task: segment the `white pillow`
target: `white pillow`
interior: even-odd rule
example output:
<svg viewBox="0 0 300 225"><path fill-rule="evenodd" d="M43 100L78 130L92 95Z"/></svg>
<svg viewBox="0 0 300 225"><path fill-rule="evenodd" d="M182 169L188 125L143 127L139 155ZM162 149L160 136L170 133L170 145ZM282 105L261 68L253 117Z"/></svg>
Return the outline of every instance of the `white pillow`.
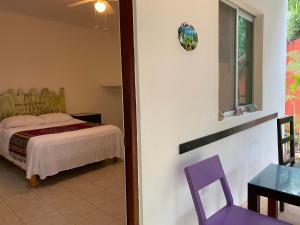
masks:
<svg viewBox="0 0 300 225"><path fill-rule="evenodd" d="M47 124L61 122L68 121L73 119L74 118L69 115L70 114L61 113L52 113L48 114L44 114L39 116L42 120L42 122L43 124Z"/></svg>
<svg viewBox="0 0 300 225"><path fill-rule="evenodd" d="M8 128L14 128L21 127L32 126L41 125L43 121L39 117L32 115L21 115L17 116L14 116L6 118L0 122L0 127L7 129Z"/></svg>

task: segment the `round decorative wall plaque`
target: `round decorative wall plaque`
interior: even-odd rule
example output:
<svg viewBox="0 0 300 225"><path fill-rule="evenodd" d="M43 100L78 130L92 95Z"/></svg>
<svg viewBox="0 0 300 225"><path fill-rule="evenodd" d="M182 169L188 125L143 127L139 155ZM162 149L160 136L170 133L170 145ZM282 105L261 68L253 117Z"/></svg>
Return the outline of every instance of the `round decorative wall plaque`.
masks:
<svg viewBox="0 0 300 225"><path fill-rule="evenodd" d="M186 51L190 51L194 50L197 46L198 42L198 35L194 27L191 25L187 23L182 23L178 30L178 38L181 45Z"/></svg>

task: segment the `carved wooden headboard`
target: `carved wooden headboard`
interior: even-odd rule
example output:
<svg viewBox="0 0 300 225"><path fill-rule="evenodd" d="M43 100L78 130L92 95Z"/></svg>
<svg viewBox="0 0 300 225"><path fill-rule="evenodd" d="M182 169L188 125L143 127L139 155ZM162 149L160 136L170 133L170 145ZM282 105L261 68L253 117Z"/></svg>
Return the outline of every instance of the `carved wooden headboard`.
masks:
<svg viewBox="0 0 300 225"><path fill-rule="evenodd" d="M35 115L39 115L47 113L61 112L65 112L65 97L63 88L60 89L60 93L57 95L54 91L50 91L46 88L40 90L39 92L37 89L32 89L27 92L20 90L16 91L12 89L0 94L0 121L5 118L11 116L28 114Z"/></svg>

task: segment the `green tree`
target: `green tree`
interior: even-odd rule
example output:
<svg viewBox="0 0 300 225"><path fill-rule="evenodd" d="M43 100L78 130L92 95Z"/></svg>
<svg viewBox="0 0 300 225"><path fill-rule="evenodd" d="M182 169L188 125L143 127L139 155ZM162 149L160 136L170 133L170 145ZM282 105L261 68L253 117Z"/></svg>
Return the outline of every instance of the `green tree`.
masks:
<svg viewBox="0 0 300 225"><path fill-rule="evenodd" d="M288 42L290 42L300 38L300 15L293 12L290 12L288 16Z"/></svg>
<svg viewBox="0 0 300 225"><path fill-rule="evenodd" d="M288 3L289 14L288 15L288 42L293 41L300 38L300 0L289 0Z"/></svg>
<svg viewBox="0 0 300 225"><path fill-rule="evenodd" d="M291 12L295 13L299 15L300 13L300 0L288 0L288 6L289 12Z"/></svg>

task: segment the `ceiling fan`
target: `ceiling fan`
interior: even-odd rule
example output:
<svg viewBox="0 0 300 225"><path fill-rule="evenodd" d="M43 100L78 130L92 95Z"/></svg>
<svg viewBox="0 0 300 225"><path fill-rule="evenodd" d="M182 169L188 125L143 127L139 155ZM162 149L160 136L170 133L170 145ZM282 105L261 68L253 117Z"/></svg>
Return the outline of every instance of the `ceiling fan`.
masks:
<svg viewBox="0 0 300 225"><path fill-rule="evenodd" d="M115 13L113 8L109 2L115 2L119 0L82 0L74 3L69 4L68 7L74 7L79 6L85 4L93 3L96 11L100 13L111 14Z"/></svg>

